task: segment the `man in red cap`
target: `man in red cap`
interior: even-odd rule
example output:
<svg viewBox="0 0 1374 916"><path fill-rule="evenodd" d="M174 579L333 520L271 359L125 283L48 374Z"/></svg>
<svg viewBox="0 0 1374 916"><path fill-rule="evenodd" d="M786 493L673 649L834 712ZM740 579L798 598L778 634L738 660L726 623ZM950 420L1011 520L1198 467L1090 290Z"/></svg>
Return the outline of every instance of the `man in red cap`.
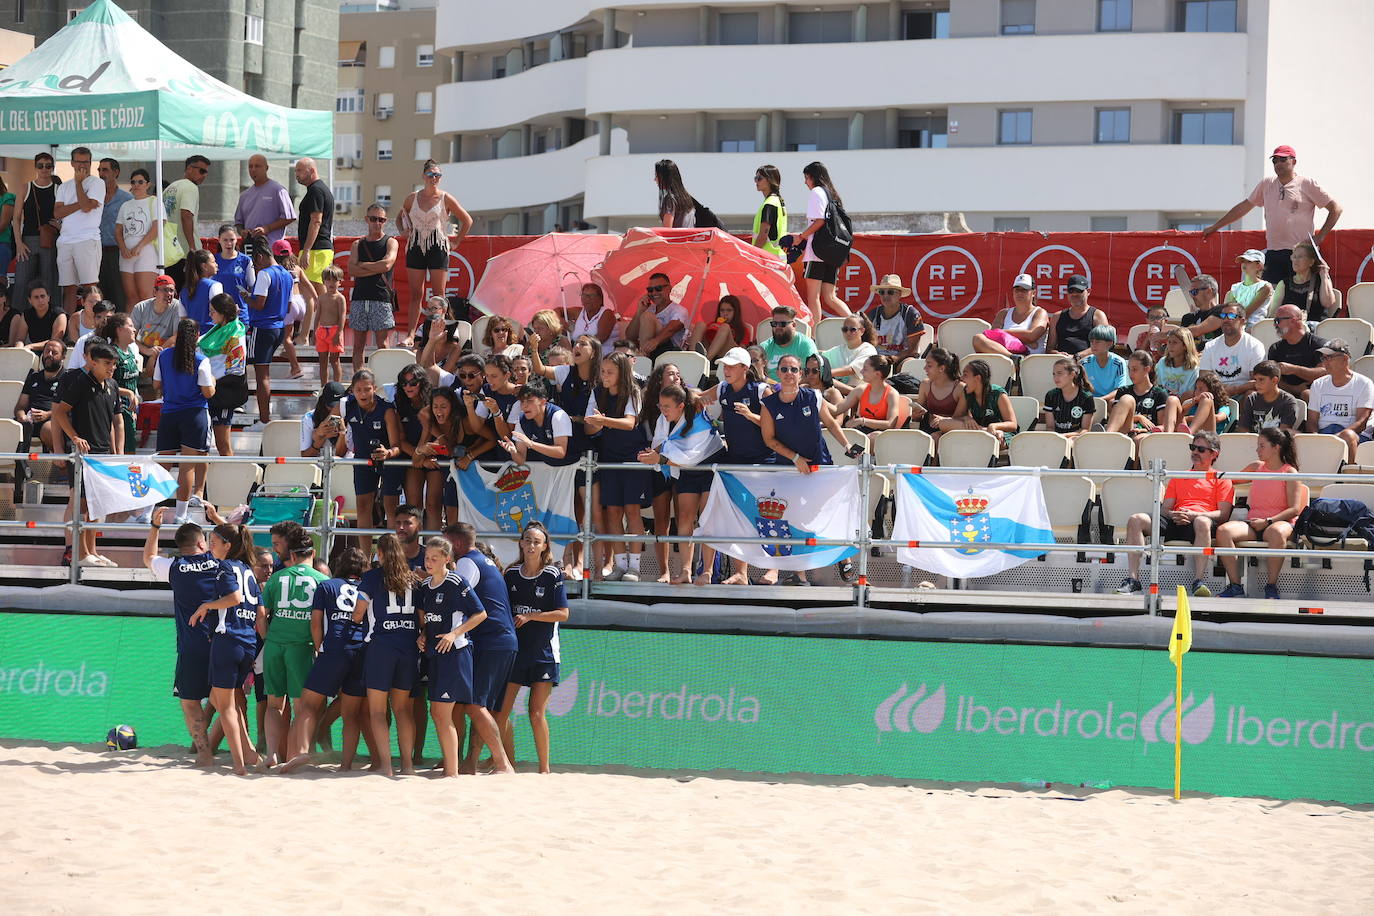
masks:
<svg viewBox="0 0 1374 916"><path fill-rule="evenodd" d="M1341 207L1315 180L1295 174L1297 156L1292 146L1281 145L1275 148L1270 158L1275 175L1259 181L1248 197L1203 231L1204 238L1241 218L1258 206L1263 206L1266 229L1266 256L1263 279L1272 284L1291 280L1293 273L1291 258L1292 248L1312 235L1318 246L1335 226L1342 213ZM1321 229L1313 233L1314 213L1317 208L1327 209L1327 216Z"/></svg>
<svg viewBox="0 0 1374 916"><path fill-rule="evenodd" d="M154 280L154 296L133 306L131 317L135 331L135 343L144 361L155 360L163 348L171 345L175 339L177 324L186 315L183 308L176 298L176 288L174 280L168 274L161 274Z"/></svg>

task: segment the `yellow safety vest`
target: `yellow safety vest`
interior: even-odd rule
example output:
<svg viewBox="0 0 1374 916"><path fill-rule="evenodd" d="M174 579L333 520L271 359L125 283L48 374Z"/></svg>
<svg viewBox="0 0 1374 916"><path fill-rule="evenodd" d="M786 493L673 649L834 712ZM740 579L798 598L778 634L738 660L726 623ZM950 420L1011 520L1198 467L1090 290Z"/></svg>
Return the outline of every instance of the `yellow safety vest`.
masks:
<svg viewBox="0 0 1374 916"><path fill-rule="evenodd" d="M777 224L773 228L773 238L765 238L762 250L769 252L780 259L784 257L783 249L777 244L776 239L787 233L787 218L785 209L782 201L777 194L773 194L765 198L755 215L753 223L753 237L757 237L760 229L764 207L771 205L776 207L778 215Z"/></svg>

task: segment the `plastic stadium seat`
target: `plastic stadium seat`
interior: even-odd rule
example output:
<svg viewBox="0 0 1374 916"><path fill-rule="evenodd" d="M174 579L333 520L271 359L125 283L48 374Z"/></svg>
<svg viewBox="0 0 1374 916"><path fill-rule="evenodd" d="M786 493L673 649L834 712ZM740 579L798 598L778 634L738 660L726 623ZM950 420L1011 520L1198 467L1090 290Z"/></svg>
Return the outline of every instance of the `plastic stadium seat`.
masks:
<svg viewBox="0 0 1374 916"><path fill-rule="evenodd" d="M37 356L33 351L20 347L2 347L0 351L0 378L22 382L30 371L39 367L39 361Z"/></svg>
<svg viewBox="0 0 1374 916"><path fill-rule="evenodd" d="M700 386L702 378L707 375L710 365L705 355L697 352L675 350L662 353L652 362L655 369L667 363L671 363L677 366L686 385L692 388L696 388Z"/></svg>
<svg viewBox="0 0 1374 916"><path fill-rule="evenodd" d="M633 358L633 371L636 376L641 379L647 379L651 373L653 368L653 363L650 358L644 355L638 355Z"/></svg>
<svg viewBox="0 0 1374 916"><path fill-rule="evenodd" d="M1345 442L1335 435L1325 435L1317 433L1301 433L1294 436L1299 470L1307 474L1331 474L1338 473L1347 456L1347 448ZM1316 484L1319 489L1322 484Z"/></svg>
<svg viewBox="0 0 1374 916"><path fill-rule="evenodd" d="M944 467L957 467L982 468L990 466L998 453L999 446L998 439L984 430L955 430L944 433L940 438L937 447L940 465Z"/></svg>
<svg viewBox="0 0 1374 916"><path fill-rule="evenodd" d="M1272 344L1278 340L1279 335L1274 322L1273 318L1266 318L1256 323L1254 327L1250 329L1249 333L1260 341L1264 345L1266 352Z"/></svg>
<svg viewBox="0 0 1374 916"><path fill-rule="evenodd" d="M1317 324L1313 332L1316 336L1329 340L1335 338L1344 339L1349 346L1352 357L1362 357L1368 348L1374 328L1369 322L1359 318L1327 318Z"/></svg>
<svg viewBox="0 0 1374 916"><path fill-rule="evenodd" d="M208 466L205 483L207 497L217 507L235 507L246 502L247 496L252 486L262 480L263 472L262 468L256 464L233 462L212 462Z"/></svg>
<svg viewBox="0 0 1374 916"><path fill-rule="evenodd" d="M1039 418L1041 406L1037 398L1022 396L1009 396L1018 425L1018 431L1023 433L1030 430L1032 426Z"/></svg>
<svg viewBox="0 0 1374 916"><path fill-rule="evenodd" d="M1369 282L1355 283L1347 292L1346 299L1350 317L1363 319L1374 324L1374 283Z"/></svg>
<svg viewBox="0 0 1374 916"><path fill-rule="evenodd" d="M1137 449L1139 464L1142 469L1148 468L1150 460L1163 459L1166 470L1181 471L1190 469L1192 465L1190 451L1191 435L1187 433L1167 432L1159 432L1145 435L1137 441Z"/></svg>
<svg viewBox="0 0 1374 916"><path fill-rule="evenodd" d="M818 349L822 352L826 350L843 344L843 318L834 317L822 319L815 327L814 340ZM771 337L771 326L769 330Z"/></svg>
<svg viewBox="0 0 1374 916"><path fill-rule="evenodd" d="M322 482L322 470L314 464L300 463L283 464L267 463L262 476L262 483L275 486L294 486L311 487L320 486ZM332 472L333 478L344 477L352 481L352 466L335 465Z"/></svg>
<svg viewBox="0 0 1374 916"><path fill-rule="evenodd" d="M845 454L846 449L855 444L862 446L867 451L870 447L868 436L860 430L845 428L844 432L847 440L845 444L838 443L830 432L830 430L822 429L823 438L830 453L832 461L835 466L853 466L859 464L859 459L851 458Z"/></svg>
<svg viewBox="0 0 1374 916"><path fill-rule="evenodd" d="M1110 406L1104 397L1094 397L1094 423L1100 423L1105 424L1110 411Z"/></svg>
<svg viewBox="0 0 1374 916"><path fill-rule="evenodd" d="M1357 447L1355 464L1344 465L1340 471L1344 474L1374 474L1374 441L1361 442Z"/></svg>
<svg viewBox="0 0 1374 916"><path fill-rule="evenodd" d="M908 374L921 381L926 380L925 358L917 356L905 358L898 368L899 372Z"/></svg>
<svg viewBox="0 0 1374 916"><path fill-rule="evenodd" d="M1063 467L1070 454L1072 441L1060 434L1052 431L1029 431L1019 433L1013 437L1009 446L1009 461L1012 466L1058 468ZM1046 481L1061 478L1045 478Z"/></svg>
<svg viewBox="0 0 1374 916"><path fill-rule="evenodd" d="M1066 358L1061 354L1034 354L1023 357L1018 368L1021 395L1032 397L1042 402L1048 392L1054 388L1053 375L1053 366L1059 359Z"/></svg>
<svg viewBox="0 0 1374 916"><path fill-rule="evenodd" d="M20 423L14 419L4 418L0 420L0 452L14 453L20 451L19 447L23 429ZM8 469L13 467L13 461L0 461L0 469Z"/></svg>
<svg viewBox="0 0 1374 916"><path fill-rule="evenodd" d="M1077 540L1084 510L1094 500L1096 488L1092 480L1084 476L1043 476L1041 483L1054 535L1060 542L1073 542Z"/></svg>
<svg viewBox="0 0 1374 916"><path fill-rule="evenodd" d="M1176 323L1181 321L1183 317L1191 312L1191 306L1188 296L1181 290L1171 285L1165 296L1164 305L1172 321Z"/></svg>
<svg viewBox="0 0 1374 916"><path fill-rule="evenodd" d="M1254 433L1226 433L1221 435L1221 450L1213 466L1218 472L1238 472L1257 459L1256 450L1258 436ZM1237 498L1243 495L1249 495L1250 481L1234 480Z"/></svg>
<svg viewBox="0 0 1374 916"><path fill-rule="evenodd" d="M18 400L22 392L23 380L15 380L8 379L0 381L0 417L8 418L13 417Z"/></svg>
<svg viewBox="0 0 1374 916"><path fill-rule="evenodd" d="M1009 381L1016 376L1016 365L1010 358L1000 354L980 353L968 353L960 358L960 372L973 360L980 359L988 364L990 371L990 383L1007 389Z"/></svg>
<svg viewBox="0 0 1374 916"><path fill-rule="evenodd" d="M1153 483L1145 478L1112 478L1105 481L1100 488L1104 524L1112 531L1113 540L1118 543L1124 540L1126 526L1131 516L1139 512L1150 512L1153 505Z"/></svg>
<svg viewBox="0 0 1374 916"><path fill-rule="evenodd" d="M1365 355L1354 360L1351 365L1352 371L1369 378L1374 379L1374 355Z"/></svg>
<svg viewBox="0 0 1374 916"><path fill-rule="evenodd" d="M922 430L910 429L880 431L870 436L874 462L879 465L900 465L923 466L932 453L933 448L932 437Z"/></svg>
<svg viewBox="0 0 1374 916"><path fill-rule="evenodd" d="M772 337L771 315L757 324L755 330L755 340L760 343ZM796 333L809 337L812 337L811 325L809 321L800 317L794 319Z"/></svg>
<svg viewBox="0 0 1374 916"><path fill-rule="evenodd" d="M300 438L300 421L295 419L281 419L270 421L262 432L262 455L266 457L289 456L299 457L301 453Z"/></svg>
<svg viewBox="0 0 1374 916"><path fill-rule="evenodd" d="M379 386L390 384L394 385L400 371L406 367L416 362L416 354L410 350L391 348L374 351L366 360L367 367L376 374Z"/></svg>
<svg viewBox="0 0 1374 916"><path fill-rule="evenodd" d="M990 329L991 325L984 319L967 317L944 319L938 326L936 333L937 344L942 348L948 350L961 357L973 353L972 338L978 334Z"/></svg>
<svg viewBox="0 0 1374 916"><path fill-rule="evenodd" d="M1135 443L1125 434L1113 432L1089 432L1082 434L1073 440L1071 456L1074 467L1081 470L1114 471L1125 469L1135 456Z"/></svg>
<svg viewBox="0 0 1374 916"><path fill-rule="evenodd" d="M472 341L473 327L470 322L463 320L459 320L453 330L453 339L455 344L460 348Z"/></svg>

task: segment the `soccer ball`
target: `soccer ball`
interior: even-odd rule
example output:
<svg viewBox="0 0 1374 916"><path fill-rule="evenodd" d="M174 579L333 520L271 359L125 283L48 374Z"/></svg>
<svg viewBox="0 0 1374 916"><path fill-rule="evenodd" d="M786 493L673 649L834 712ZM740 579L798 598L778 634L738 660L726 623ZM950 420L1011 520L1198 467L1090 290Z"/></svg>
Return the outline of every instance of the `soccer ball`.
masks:
<svg viewBox="0 0 1374 916"><path fill-rule="evenodd" d="M106 740L108 750L129 750L137 747L137 739L135 731L132 726L121 724L109 730Z"/></svg>

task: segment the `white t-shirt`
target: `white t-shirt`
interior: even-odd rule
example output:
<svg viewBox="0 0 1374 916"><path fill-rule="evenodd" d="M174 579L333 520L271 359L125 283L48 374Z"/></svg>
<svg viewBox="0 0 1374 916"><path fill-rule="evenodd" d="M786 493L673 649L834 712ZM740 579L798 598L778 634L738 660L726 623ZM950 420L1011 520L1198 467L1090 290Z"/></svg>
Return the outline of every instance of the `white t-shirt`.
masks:
<svg viewBox="0 0 1374 916"><path fill-rule="evenodd" d="M313 409L305 412L300 421L300 428L301 450L302 454L309 448L313 446L313 434L315 427L313 415ZM350 455L354 454L351 426L343 425L346 447ZM347 397L340 404L342 413L342 405L346 403ZM329 441L334 441L332 436Z"/></svg>
<svg viewBox="0 0 1374 916"><path fill-rule="evenodd" d="M861 342L857 348L850 349L842 344L824 351L822 355L829 362L832 373L848 368L858 372L866 359L877 354L877 350L873 344L866 342Z"/></svg>
<svg viewBox="0 0 1374 916"><path fill-rule="evenodd" d="M523 411L518 400L511 407L506 416L506 420L509 425L515 426L523 416ZM474 406L474 412L480 419L486 419L490 417L491 413L487 408L484 400L478 399Z"/></svg>
<svg viewBox="0 0 1374 916"><path fill-rule="evenodd" d="M688 329L688 322L689 318L686 308L679 304L671 301L662 311L653 311L653 317L661 330L674 321L681 322L682 328L670 337L673 345L677 350L682 348Z"/></svg>
<svg viewBox="0 0 1374 916"><path fill-rule="evenodd" d="M1346 427L1353 422L1359 408L1374 408L1374 382L1361 374L1353 374L1351 379L1343 386L1336 386L1330 376L1322 376L1313 381L1310 388L1309 409L1318 412L1318 429L1334 424Z"/></svg>
<svg viewBox="0 0 1374 916"><path fill-rule="evenodd" d="M812 220L824 220L829 203L828 196L825 190L819 186L811 189L808 197L807 210L806 214L809 225ZM814 255L812 250L814 234L807 238L803 262L818 261L821 259Z"/></svg>
<svg viewBox="0 0 1374 916"><path fill-rule="evenodd" d="M184 233L181 221L180 210L186 210L191 213L193 225L199 211L199 186L188 179L182 178L171 183L163 193L162 198L167 217L175 225L178 241L186 253L200 248L199 237L187 239Z"/></svg>
<svg viewBox="0 0 1374 916"><path fill-rule="evenodd" d="M1235 346L1226 345L1224 336L1217 337L1206 344L1200 360L1200 369L1215 371L1223 382L1229 385L1248 381L1253 367L1267 357L1264 345L1256 337L1243 332Z"/></svg>
<svg viewBox="0 0 1374 916"><path fill-rule="evenodd" d="M215 380L213 372L213 367L210 359L202 359L197 368L197 383L202 386L211 386L215 384ZM155 367L153 377L154 381L161 381L160 369L161 363L160 359L154 362Z"/></svg>
<svg viewBox="0 0 1374 916"><path fill-rule="evenodd" d="M104 203L105 189L104 181L95 175L86 178L83 184L86 194L97 203L97 207L89 211L76 210L62 219L62 225L58 240L59 244L89 241L93 240L99 242ZM74 204L78 202L76 181L64 183L57 188L54 201L59 204Z"/></svg>
<svg viewBox="0 0 1374 916"><path fill-rule="evenodd" d="M154 209L159 203L157 198L149 196L141 200L134 199L127 201L121 206L117 215L117 222L123 229L125 247L132 248L138 244L153 228L158 217Z"/></svg>
<svg viewBox="0 0 1374 916"><path fill-rule="evenodd" d="M481 568L474 561L467 557L463 557L458 559L455 565L455 571L471 588L476 589L481 577Z"/></svg>
<svg viewBox="0 0 1374 916"><path fill-rule="evenodd" d="M605 305L602 310L593 315L589 316L584 313L580 313L575 320L571 337L574 343L578 337L586 335L595 337L597 333L597 326L601 317L609 309L613 310L610 305ZM602 341L602 356L609 356L614 348L614 343L621 338L620 323L617 318L607 339Z"/></svg>

